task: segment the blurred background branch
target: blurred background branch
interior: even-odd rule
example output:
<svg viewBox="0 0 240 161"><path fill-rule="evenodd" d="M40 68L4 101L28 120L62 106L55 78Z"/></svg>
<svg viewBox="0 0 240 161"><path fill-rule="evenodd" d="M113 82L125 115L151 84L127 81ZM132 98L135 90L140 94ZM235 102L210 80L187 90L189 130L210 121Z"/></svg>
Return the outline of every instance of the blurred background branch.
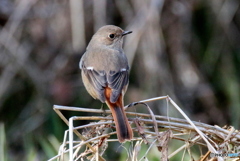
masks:
<svg viewBox="0 0 240 161"><path fill-rule="evenodd" d="M126 94L126 104L143 99L164 95L170 95L185 111L193 120L220 126L228 124L240 129L240 45L240 2L236 0L214 0L210 1L170 0L95 0L91 1L87 0L57 0L53 1L45 0L20 0L16 1L0 0L0 121L1 129L5 128L6 144L0 144L1 153L3 145L7 150L6 159L13 161L22 158L22 160L45 160L57 154L59 146L67 127L54 112L52 108L53 103L62 105L100 108L101 104L90 97L83 86L80 77L80 72L78 65L80 58L84 52L87 44L96 30L103 25L110 24L117 25L134 33L125 38L124 49L128 57L131 68L129 89ZM167 111L164 103L154 101L151 105L155 114L166 115ZM121 161L122 155L120 149L115 154L107 152L109 159L113 156ZM170 110L168 114L172 117L178 117L176 112ZM65 112L66 117L74 115L74 113ZM82 124L89 123L83 120Z"/></svg>

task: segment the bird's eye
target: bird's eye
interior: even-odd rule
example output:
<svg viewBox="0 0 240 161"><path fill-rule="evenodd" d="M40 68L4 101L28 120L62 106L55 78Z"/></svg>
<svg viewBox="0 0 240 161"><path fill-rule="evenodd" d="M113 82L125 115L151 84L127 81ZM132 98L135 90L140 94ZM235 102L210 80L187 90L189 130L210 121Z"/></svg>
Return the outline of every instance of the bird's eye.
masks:
<svg viewBox="0 0 240 161"><path fill-rule="evenodd" d="M109 38L114 39L115 38L115 34L111 34L110 33Z"/></svg>

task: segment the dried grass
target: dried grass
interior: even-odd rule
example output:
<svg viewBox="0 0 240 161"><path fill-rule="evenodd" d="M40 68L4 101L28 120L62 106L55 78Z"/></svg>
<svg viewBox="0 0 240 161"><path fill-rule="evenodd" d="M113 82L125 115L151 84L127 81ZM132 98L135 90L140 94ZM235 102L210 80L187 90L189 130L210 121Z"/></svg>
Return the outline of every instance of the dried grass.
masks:
<svg viewBox="0 0 240 161"><path fill-rule="evenodd" d="M126 112L135 134L134 140L131 140L133 147L128 153L128 160L134 161L139 160L147 160L150 149L157 148L159 152L158 156L162 161L166 161L171 158L178 155L181 151L182 161L187 154L192 158L196 157L190 148L195 145L202 149L207 149L206 153L198 156L197 160L201 160L201 161L214 158L211 154L219 154L236 153L237 147L240 147L240 133L232 127L226 127L222 128L217 126L213 126L199 122L191 121L176 103L168 96L162 96L164 97L159 97L132 103L125 107L127 109L134 106L136 109L136 105L141 104L145 105L149 112L149 114L133 112ZM103 155L110 142L117 142L117 139L112 139L112 135L116 135L113 122L112 117L108 116L96 116L104 111L102 110L87 108L70 107L64 106L54 105L54 109L59 116L70 128L65 132L64 140L59 150L59 154L48 160L50 161L58 159L62 161L64 157L69 157L69 161L78 160L97 160L102 161L104 160ZM175 118L164 116L155 115L146 102L157 101L164 99L179 111L185 119ZM65 110L70 111L86 112L94 114L90 117L82 116L73 116L68 119L61 113ZM173 145L175 141L181 141L182 146L176 147L170 154L168 150L170 140ZM91 120L91 123L75 127L73 123L80 120ZM144 144L148 145L148 149L143 156L139 159L140 156L139 151ZM219 161L223 160L230 157L217 157ZM112 129L112 132L106 132L108 128ZM85 132L80 132L81 129L85 129ZM109 113L109 110L103 112Z"/></svg>

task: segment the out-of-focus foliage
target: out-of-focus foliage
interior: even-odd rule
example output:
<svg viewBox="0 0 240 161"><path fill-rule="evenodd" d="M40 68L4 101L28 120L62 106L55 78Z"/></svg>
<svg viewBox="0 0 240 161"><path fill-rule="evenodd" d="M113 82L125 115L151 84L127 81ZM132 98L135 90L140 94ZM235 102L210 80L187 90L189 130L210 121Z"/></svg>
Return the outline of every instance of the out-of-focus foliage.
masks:
<svg viewBox="0 0 240 161"><path fill-rule="evenodd" d="M16 1L0 0L0 121L1 129L5 129L5 134L1 131L1 141L0 146L1 151L7 151L5 155L0 157L9 160L45 160L55 155L58 147L63 138L63 134L67 127L54 112L52 108L53 104L101 108L101 103L92 99L87 93L82 84L78 64L80 58L84 52L87 44L96 30L103 25L110 24L116 25L134 32L125 38L124 50L128 57L131 68L129 88L125 98L126 103L163 95L170 95L188 114L194 120L221 126L228 124L232 125L236 128L240 128L240 10L240 0L201 0L195 1L183 0L91 0L68 1L64 0L22 0ZM151 105L156 113L166 114L166 109L160 104L155 103ZM65 115L73 115L66 112ZM109 152L109 158L113 157Z"/></svg>

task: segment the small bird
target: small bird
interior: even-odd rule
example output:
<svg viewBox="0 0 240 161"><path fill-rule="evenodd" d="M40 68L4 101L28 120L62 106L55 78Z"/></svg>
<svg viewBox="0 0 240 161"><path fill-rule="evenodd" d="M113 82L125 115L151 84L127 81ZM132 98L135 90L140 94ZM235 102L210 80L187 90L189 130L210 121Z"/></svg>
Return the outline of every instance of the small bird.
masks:
<svg viewBox="0 0 240 161"><path fill-rule="evenodd" d="M119 142L124 142L132 139L133 135L132 129L127 119L126 114L124 108L123 98L128 86L129 78L129 67L127 58L122 48L123 41L123 37L128 34L132 33L132 31L124 31L119 27L112 25L107 25L102 27L94 34L87 47L85 52L80 61L79 66L80 66L83 83L85 87L88 92L94 99L99 99L102 103L106 103L110 109L116 126L116 130Z"/></svg>

